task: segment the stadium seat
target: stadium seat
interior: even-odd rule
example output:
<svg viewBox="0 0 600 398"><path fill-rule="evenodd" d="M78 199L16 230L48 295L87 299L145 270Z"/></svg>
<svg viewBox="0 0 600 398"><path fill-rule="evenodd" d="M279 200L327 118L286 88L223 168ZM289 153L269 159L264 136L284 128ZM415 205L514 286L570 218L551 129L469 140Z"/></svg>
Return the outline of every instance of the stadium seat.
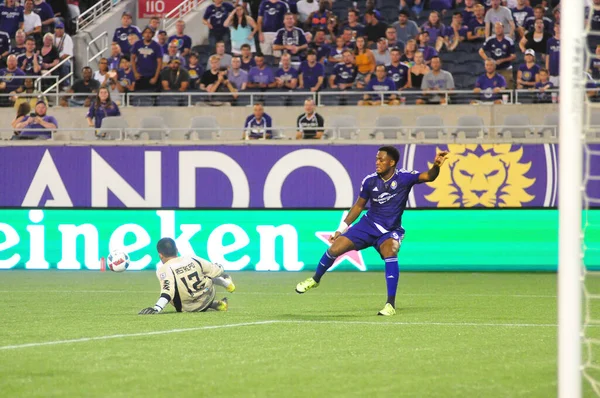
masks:
<svg viewBox="0 0 600 398"><path fill-rule="evenodd" d="M400 117L393 115L382 115L377 117L375 124L377 128L370 134L370 138L397 139L399 134L404 135L401 128L402 124L402 121Z"/></svg>
<svg viewBox="0 0 600 398"><path fill-rule="evenodd" d="M281 130L275 129L273 129L271 130L272 134L272 139L274 140L278 140L285 139L286 137Z"/></svg>
<svg viewBox="0 0 600 398"><path fill-rule="evenodd" d="M531 124L530 120L528 116L523 114L510 114L505 116L503 124L503 127L498 134L504 138L535 138L535 132L533 128L531 128Z"/></svg>
<svg viewBox="0 0 600 398"><path fill-rule="evenodd" d="M353 139L357 137L359 133L359 129L356 127L358 124L356 117L351 115L339 115L332 118L331 119L329 128L330 134L327 134L329 137L337 139Z"/></svg>
<svg viewBox="0 0 600 398"><path fill-rule="evenodd" d="M196 116L191 119L189 135L189 139L202 140L210 140L221 136L221 129L219 125L215 116Z"/></svg>
<svg viewBox="0 0 600 398"><path fill-rule="evenodd" d="M589 129L586 133L586 134L589 138L593 138L600 137L600 112L593 112L591 115L589 122ZM585 127L586 122L585 118L584 121L584 125Z"/></svg>
<svg viewBox="0 0 600 398"><path fill-rule="evenodd" d="M441 116L437 115L426 115L422 116L418 116L416 120L416 127L412 133L415 137L415 138L420 140L425 139L443 139L446 135L446 130L444 126L444 122Z"/></svg>
<svg viewBox="0 0 600 398"><path fill-rule="evenodd" d="M547 114L544 117L544 123L543 121L544 126L541 131L541 133L545 138L552 137L557 137L559 130L559 112L555 113Z"/></svg>
<svg viewBox="0 0 600 398"><path fill-rule="evenodd" d="M164 137L163 133L169 133L169 130L162 116L146 116L141 119L140 124L140 128L136 134L136 138L140 140L160 140Z"/></svg>
<svg viewBox="0 0 600 398"><path fill-rule="evenodd" d="M105 139L114 140L119 140L125 138L125 133L124 129L129 128L128 122L124 118L119 116L120 117L107 117L102 120L101 128L100 133ZM88 136L87 138L92 138ZM120 133L123 132L123 134Z"/></svg>
<svg viewBox="0 0 600 398"><path fill-rule="evenodd" d="M458 127L452 134L458 138L483 138L487 133L485 130L483 119L479 116L475 115L467 115L459 117L458 122Z"/></svg>

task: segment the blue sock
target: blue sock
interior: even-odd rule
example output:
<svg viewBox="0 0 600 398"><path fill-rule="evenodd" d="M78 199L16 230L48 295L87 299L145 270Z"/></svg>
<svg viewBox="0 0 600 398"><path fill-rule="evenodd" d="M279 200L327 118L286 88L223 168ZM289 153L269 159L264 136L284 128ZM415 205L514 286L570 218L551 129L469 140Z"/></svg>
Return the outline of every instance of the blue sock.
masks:
<svg viewBox="0 0 600 398"><path fill-rule="evenodd" d="M319 263L313 278L317 283L320 282L321 277L325 274L325 273L333 264L336 258L336 257L331 256L327 250L322 257Z"/></svg>
<svg viewBox="0 0 600 398"><path fill-rule="evenodd" d="M395 299L399 278L399 270L398 261L397 257L389 257L384 259L385 263L385 270L387 290L387 296L388 294L387 303L389 303L395 307Z"/></svg>

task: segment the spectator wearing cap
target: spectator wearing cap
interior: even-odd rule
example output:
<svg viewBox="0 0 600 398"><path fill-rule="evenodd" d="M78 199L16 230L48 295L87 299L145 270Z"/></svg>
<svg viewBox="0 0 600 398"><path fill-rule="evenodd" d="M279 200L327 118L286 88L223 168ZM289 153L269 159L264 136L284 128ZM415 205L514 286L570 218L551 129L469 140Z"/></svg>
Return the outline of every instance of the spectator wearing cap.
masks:
<svg viewBox="0 0 600 398"><path fill-rule="evenodd" d="M11 39L9 35L5 32L0 32L0 68L6 66L6 61L11 49Z"/></svg>
<svg viewBox="0 0 600 398"><path fill-rule="evenodd" d="M528 49L534 50L536 54L547 54L547 44L548 40L553 36L545 30L543 20L539 19L535 21L533 30L529 31L520 41L519 44L520 48L523 53Z"/></svg>
<svg viewBox="0 0 600 398"><path fill-rule="evenodd" d="M257 21L261 51L263 55L273 55L272 45L276 37L276 32L280 29L284 27L284 15L289 12L289 8L288 4L280 0L264 0L260 5Z"/></svg>
<svg viewBox="0 0 600 398"><path fill-rule="evenodd" d="M244 130L243 139L247 140L252 139L272 139L272 119L264 110L262 103L256 103L253 107L253 114L248 116L244 124Z"/></svg>
<svg viewBox="0 0 600 398"><path fill-rule="evenodd" d="M224 23L225 27L229 28L231 43L231 52L236 55L241 54L241 47L245 44L251 47L252 52L256 52L255 35L258 31L257 25L253 18L247 14L246 8L242 4L238 4L235 8L229 15Z"/></svg>
<svg viewBox="0 0 600 398"><path fill-rule="evenodd" d="M275 54L280 56L281 52L285 52L289 54L294 58L298 58L301 52L302 52L308 48L308 44L303 30L294 26L295 20L293 13L286 13L284 19L284 27L280 29L276 32L276 36L273 42L273 50Z"/></svg>
<svg viewBox="0 0 600 398"><path fill-rule="evenodd" d="M123 58L123 55L121 51L120 46L116 43L112 43L111 48L111 53L108 59L109 66L109 70L117 70L120 66L121 59Z"/></svg>
<svg viewBox="0 0 600 398"><path fill-rule="evenodd" d="M113 77L117 82L117 90L121 93L135 92L135 78L129 57L130 56L122 56L119 67L115 76L113 72Z"/></svg>
<svg viewBox="0 0 600 398"><path fill-rule="evenodd" d="M419 31L418 25L413 21L409 19L409 12L403 9L399 12L398 21L391 25L396 31L398 40L404 43L411 39L415 39L418 37Z"/></svg>
<svg viewBox="0 0 600 398"><path fill-rule="evenodd" d="M252 67L256 66L256 63L254 59L254 55L252 54L250 45L244 43L241 47L241 69L246 70L244 71L249 72Z"/></svg>
<svg viewBox="0 0 600 398"><path fill-rule="evenodd" d="M378 64L389 65L391 61L391 57L390 52L388 49L388 43L386 38L380 38L377 42L377 47L375 52L374 50L375 63Z"/></svg>
<svg viewBox="0 0 600 398"><path fill-rule="evenodd" d="M257 54L255 57L256 66L251 68L248 74L248 81L247 88L252 89L258 91L263 91L267 90L271 88L276 88L277 84L273 70L264 62L264 56L261 54Z"/></svg>
<svg viewBox="0 0 600 398"><path fill-rule="evenodd" d="M312 92L316 92L321 89L325 80L325 70L323 65L317 62L316 52L310 49L307 53L307 59L300 64L299 71L299 89L303 89Z"/></svg>
<svg viewBox="0 0 600 398"><path fill-rule="evenodd" d="M143 34L143 40L136 42L131 52L131 60L134 73L136 80L136 91L156 91L160 72L162 68L162 50L159 44L151 39L153 34L150 28L145 28Z"/></svg>
<svg viewBox="0 0 600 398"><path fill-rule="evenodd" d="M386 34L387 24L381 21L379 21L374 11L367 11L365 14L365 20L366 24L364 33L367 38L368 44L370 46L377 42L379 38L385 37Z"/></svg>
<svg viewBox="0 0 600 398"><path fill-rule="evenodd" d="M540 68L535 62L535 51L532 49L527 49L525 52L525 62L519 66L517 73L517 89L530 89L535 87L535 83L539 80L539 74Z"/></svg>
<svg viewBox="0 0 600 398"><path fill-rule="evenodd" d="M130 54L132 51L132 47L129 42L129 35L133 34L137 35L140 40L142 36L138 27L132 24L132 15L127 11L123 13L121 19L121 27L117 28L114 33L113 38L113 43L118 43L120 47L123 54ZM151 28L150 30L151 34L153 35Z"/></svg>
<svg viewBox="0 0 600 398"><path fill-rule="evenodd" d="M180 93L188 91L190 78L187 70L181 66L181 62L177 57L170 60L168 67L161 72L161 79L162 91L168 93ZM185 97L177 96L159 96L159 101L161 105L176 106L187 105L187 101Z"/></svg>
<svg viewBox="0 0 600 398"><path fill-rule="evenodd" d="M447 71L441 69L442 65L441 58L437 56L432 58L431 63L431 71L425 74L420 88L425 95L416 102L418 105L425 104L447 104L446 98L437 94L427 94L427 92L436 91L451 91L455 89L454 80L452 74Z"/></svg>
<svg viewBox="0 0 600 398"><path fill-rule="evenodd" d="M500 5L501 0L490 0L491 8L486 12L485 19L485 27L486 37L493 36L493 29L499 21L502 25L505 36L513 38L515 37L515 31L516 27L514 21L511 11L506 7Z"/></svg>
<svg viewBox="0 0 600 398"><path fill-rule="evenodd" d="M52 31L52 27L55 22L55 14L51 6L44 0L34 0L34 6L33 11L40 17L42 26L42 33L47 33Z"/></svg>
<svg viewBox="0 0 600 398"><path fill-rule="evenodd" d="M212 54L219 57L221 67L228 68L231 63L232 56L231 55L226 53L226 47L224 42L217 42L216 45L215 50L215 54ZM211 66L207 63L207 69Z"/></svg>
<svg viewBox="0 0 600 398"><path fill-rule="evenodd" d="M479 52L480 56L485 60L490 58L496 61L496 70L505 78L507 85L506 87L510 89L514 88L514 84L512 62L516 59L514 41L509 37L505 37L505 30L501 22L496 22L494 27L495 35L488 38Z"/></svg>
<svg viewBox="0 0 600 398"><path fill-rule="evenodd" d="M168 51L163 56L163 64L164 68L168 67L171 60L178 59L181 65L186 66L185 60L179 51L179 47L178 42L174 40L169 43L168 47Z"/></svg>
<svg viewBox="0 0 600 398"><path fill-rule="evenodd" d="M60 21L55 24L54 43L54 47L58 50L61 61L69 57L73 57L74 53L73 42L71 36L65 32L65 27L63 22ZM119 52L120 54L120 47Z"/></svg>
<svg viewBox="0 0 600 398"><path fill-rule="evenodd" d="M17 5L15 0L5 0L3 5L0 6L0 31L5 32L12 38L16 33L18 29L23 29L24 21L24 13L23 8Z"/></svg>
<svg viewBox="0 0 600 398"><path fill-rule="evenodd" d="M9 55L7 59L7 67L0 69L0 94L6 94L14 92L19 93L23 91L24 79L21 77L27 75L17 66L17 57L14 55ZM0 106L8 106L10 105L7 97L0 97Z"/></svg>
<svg viewBox="0 0 600 398"><path fill-rule="evenodd" d="M226 43L227 52L231 52L231 43L230 32L225 23L225 22L230 14L234 9L233 5L222 0L213 0L213 4L209 5L206 9L203 18L203 22L209 29L209 44L210 48L214 48L217 42L221 41Z"/></svg>
<svg viewBox="0 0 600 398"><path fill-rule="evenodd" d="M94 101L89 108L86 117L89 127L93 127L97 129L101 127L103 119L109 117L116 117L121 116L120 110L118 106L111 98L109 90L106 86L102 86L99 90Z"/></svg>
<svg viewBox="0 0 600 398"><path fill-rule="evenodd" d="M190 53L192 45L192 41L190 37L184 33L185 29L185 22L182 20L178 20L176 23L176 34L168 38L168 42L170 46L174 41L177 43L179 53L182 57L186 57Z"/></svg>
<svg viewBox="0 0 600 398"><path fill-rule="evenodd" d="M159 30L155 41L160 45L162 50L165 54L168 50L168 39L167 32L163 30Z"/></svg>
<svg viewBox="0 0 600 398"><path fill-rule="evenodd" d="M496 72L496 63L493 59L489 58L485 62L485 73L478 77L473 92L480 95L480 101L486 103L492 102L490 103L500 104L502 103L501 96L501 91L506 89L506 82L503 76ZM473 102L477 104L477 101Z"/></svg>
<svg viewBox="0 0 600 398"><path fill-rule="evenodd" d="M68 106L74 107L83 106L90 106L94 96L89 94L96 94L100 86L99 82L93 78L93 73L91 68L86 66L87 67L82 68L82 79L76 81L68 92L78 94L87 94L85 95L75 95L68 99ZM62 106L66 106L64 102ZM65 97L61 97L62 100Z"/></svg>
<svg viewBox="0 0 600 398"><path fill-rule="evenodd" d="M25 0L24 5L24 23L23 28L27 36L34 36L39 40L40 35L42 31L42 23L39 15L36 14L33 10L33 0Z"/></svg>
<svg viewBox="0 0 600 398"><path fill-rule="evenodd" d="M423 53L424 60L427 65L429 65L432 58L438 55L438 53L435 48L429 45L430 39L429 32L425 30L420 33L419 38L419 44L417 50Z"/></svg>
<svg viewBox="0 0 600 398"><path fill-rule="evenodd" d="M187 68L190 78L190 89L198 89L199 85L200 79L204 72L204 68L200 65L199 60L199 55L195 52L191 52L188 59L188 63Z"/></svg>
<svg viewBox="0 0 600 398"><path fill-rule="evenodd" d="M283 90L295 90L298 85L298 71L291 66L291 58L290 54L282 54L281 61L281 65L279 69L275 72L276 87Z"/></svg>
<svg viewBox="0 0 600 398"><path fill-rule="evenodd" d="M47 115L47 108L46 104L43 100L39 100L36 104L35 109L35 116L28 115L23 118L20 123L16 124L16 128L19 134L12 138L15 139L24 139L28 140L35 139L51 139L52 130L56 130L58 127L58 121L52 116Z"/></svg>
<svg viewBox="0 0 600 398"><path fill-rule="evenodd" d="M468 24L467 40L474 42L481 42L486 39L485 26L485 10L484 6L480 4L476 4L474 7L474 16L470 20Z"/></svg>

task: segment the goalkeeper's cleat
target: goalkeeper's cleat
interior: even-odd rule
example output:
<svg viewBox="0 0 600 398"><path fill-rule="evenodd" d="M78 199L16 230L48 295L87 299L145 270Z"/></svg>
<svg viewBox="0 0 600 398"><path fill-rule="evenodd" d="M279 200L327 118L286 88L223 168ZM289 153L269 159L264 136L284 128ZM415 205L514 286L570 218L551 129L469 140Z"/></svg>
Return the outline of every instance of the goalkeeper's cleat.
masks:
<svg viewBox="0 0 600 398"><path fill-rule="evenodd" d="M226 274L224 274L223 273L222 278L228 281L229 283L230 284L226 287L226 291L230 293L233 293L236 289L235 285L230 275Z"/></svg>
<svg viewBox="0 0 600 398"><path fill-rule="evenodd" d="M300 294L302 294L311 289L315 288L319 286L319 283L317 282L311 277L302 282L298 283L296 287L296 292Z"/></svg>
<svg viewBox="0 0 600 398"><path fill-rule="evenodd" d="M228 300L226 297L224 298L218 302L218 304L216 308L217 311L222 311L224 312L228 310Z"/></svg>
<svg viewBox="0 0 600 398"><path fill-rule="evenodd" d="M378 312L378 315L383 316L391 316L396 314L396 310L395 309L390 303L386 303L383 309Z"/></svg>

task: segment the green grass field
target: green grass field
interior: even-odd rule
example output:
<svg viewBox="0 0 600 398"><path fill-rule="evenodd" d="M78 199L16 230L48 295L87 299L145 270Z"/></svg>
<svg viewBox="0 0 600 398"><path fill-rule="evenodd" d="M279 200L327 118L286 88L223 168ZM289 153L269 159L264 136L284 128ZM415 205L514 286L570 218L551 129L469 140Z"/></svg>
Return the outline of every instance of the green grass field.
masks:
<svg viewBox="0 0 600 398"><path fill-rule="evenodd" d="M398 315L387 319L375 315L385 302L385 281L382 273L333 273L326 275L319 288L304 295L294 293L295 283L307 277L308 273L233 273L238 290L230 296L230 312L218 312L178 314L168 307L168 313L152 316L137 316L139 309L154 304L160 290L154 272L101 273L97 272L7 271L0 274L0 397L54 397L316 397L556 397L556 274L401 273Z"/></svg>

